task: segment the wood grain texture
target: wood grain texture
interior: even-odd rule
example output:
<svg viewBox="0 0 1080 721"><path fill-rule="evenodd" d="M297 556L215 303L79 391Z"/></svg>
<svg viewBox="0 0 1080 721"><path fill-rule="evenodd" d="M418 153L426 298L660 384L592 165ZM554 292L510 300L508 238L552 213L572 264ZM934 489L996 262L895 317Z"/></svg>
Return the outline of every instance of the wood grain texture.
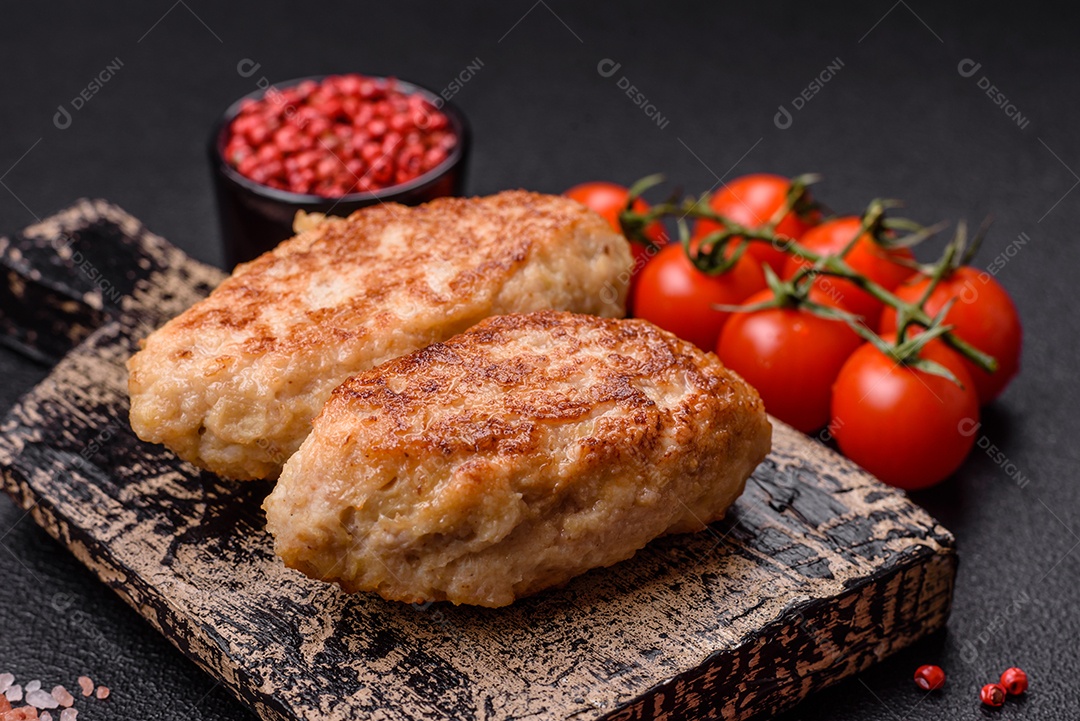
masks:
<svg viewBox="0 0 1080 721"><path fill-rule="evenodd" d="M223 682L266 719L604 719L747 718L774 713L894 652L946 623L957 562L952 536L922 510L821 445L777 422L772 455L759 468L727 519L698 534L660 539L620 565L590 572L565 586L501 609L396 605L368 595L349 596L284 568L273 555L259 507L269 484L224 482L179 461L169 451L139 442L128 426L124 362L142 335L210 290L222 275L145 236L127 244L150 256L148 274L131 283L120 313L69 354L47 379L13 408L0 430L0 454L6 490L45 528L192 659ZM99 207L81 232L109 234L124 223L104 231ZM120 234L145 234L133 219Z"/></svg>
<svg viewBox="0 0 1080 721"><path fill-rule="evenodd" d="M97 328L120 315L139 287L153 277L172 277L186 267L183 253L160 237L146 230L138 220L107 201L82 199L69 208L10 237L0 237L0 341L39 361L54 363ZM216 284L222 275L208 266L191 266L193 271L203 273Z"/></svg>

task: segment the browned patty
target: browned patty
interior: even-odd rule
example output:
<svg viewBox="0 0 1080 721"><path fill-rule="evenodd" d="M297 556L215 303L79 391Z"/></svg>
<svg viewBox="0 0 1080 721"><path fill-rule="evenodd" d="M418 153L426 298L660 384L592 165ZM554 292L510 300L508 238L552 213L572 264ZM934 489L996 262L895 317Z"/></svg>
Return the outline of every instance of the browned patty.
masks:
<svg viewBox="0 0 1080 721"><path fill-rule="evenodd" d="M511 190L486 198L442 199L413 209L391 203L358 211L348 218L301 218L301 234L259 258L241 266L209 296L148 337L143 350L129 361L132 427L143 440L165 444L184 459L226 477L242 479L277 477L282 464L299 446L332 389L354 373L454 335L490 315L550 308L621 317L631 259L628 243L593 212L567 198Z"/></svg>
<svg viewBox="0 0 1080 721"><path fill-rule="evenodd" d="M722 517L770 446L771 428L757 393L713 356L644 321L605 319L567 313L541 312L490 318L466 332L350 378L337 389L314 422L313 432L286 466L265 507L276 550L288 565L316 578L337 582L350 591L375 591L387 598L409 602L439 600L498 607L589 570L624 560L660 534L698 530Z"/></svg>

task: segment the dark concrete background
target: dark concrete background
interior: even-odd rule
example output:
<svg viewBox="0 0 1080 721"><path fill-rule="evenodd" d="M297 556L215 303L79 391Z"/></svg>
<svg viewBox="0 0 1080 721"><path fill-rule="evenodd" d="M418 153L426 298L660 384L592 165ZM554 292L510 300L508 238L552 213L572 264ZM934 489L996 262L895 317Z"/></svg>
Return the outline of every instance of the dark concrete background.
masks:
<svg viewBox="0 0 1080 721"><path fill-rule="evenodd" d="M220 263L221 252L203 151L215 115L255 83L237 72L238 61L252 58L272 81L336 70L398 75L439 90L478 57L484 66L453 98L472 120L475 142L469 189L473 194L520 186L553 193L586 179L631 180L660 170L688 190L702 191L746 171L823 172L822 197L837 211L856 211L874 196L904 198L910 215L920 220L997 218L979 263L989 267L1001 253L999 280L1013 293L1025 323L1024 370L988 415L982 433L995 454L977 450L954 479L916 497L958 535L962 560L949 631L811 700L789 715L790 719L983 719L976 691L1009 664L1023 665L1034 678L1028 699L1008 706L1001 719L1075 719L1080 698L1080 611L1077 607L1080 530L1075 366L1080 346L1072 295L1080 261L1074 230L1080 219L1080 141L1075 134L1079 67L1074 18L1052 5L912 2L745 4L515 2L502 4L221 3L164 1L105 5L74 2L8 5L0 13L0 93L6 109L0 146L0 228L15 230L84 196L109 198L198 259ZM55 684L85 672L115 689L113 700L82 713L85 719L240 719L248 714L6 500L0 503L0 669ZM0 403L10 404L47 370L0 349ZM117 58L121 68L60 130L52 117ZM843 66L782 130L773 117L837 59ZM909 680L916 664L939 662L950 675L946 691L924 697ZM668 121L659 129L616 85L625 75ZM1021 128L978 87L985 76L1027 120ZM603 58L622 64L610 79L596 72ZM965 58L982 66L969 78L957 69ZM1023 232L1030 242L1006 251Z"/></svg>

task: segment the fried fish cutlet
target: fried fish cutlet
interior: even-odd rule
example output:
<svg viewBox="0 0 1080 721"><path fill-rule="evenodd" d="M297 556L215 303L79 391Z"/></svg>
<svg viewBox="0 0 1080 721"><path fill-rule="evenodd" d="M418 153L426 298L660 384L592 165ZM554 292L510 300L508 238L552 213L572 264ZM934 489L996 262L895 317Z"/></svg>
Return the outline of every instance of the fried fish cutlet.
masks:
<svg viewBox="0 0 1080 721"><path fill-rule="evenodd" d="M659 535L695 531L722 517L770 449L771 427L757 392L710 354L642 320L612 320L555 311L489 318L463 334L356 375L337 388L313 424L313 431L287 465L264 505L276 552L286 564L314 578L339 583L347 592L374 591L388 599L410 602L438 601L498 607L592 569L623 561Z"/></svg>
<svg viewBox="0 0 1080 721"><path fill-rule="evenodd" d="M352 374L458 333L491 315L551 308L607 316L622 316L631 258L628 242L591 211L567 198L510 190L484 198L437 200L415 209L389 203L358 211L348 218L307 219L307 228L269 253L240 267L209 296L153 333L128 363L132 426L141 439L166 445L183 459L231 479L273 478L310 431L310 423L334 388Z"/></svg>

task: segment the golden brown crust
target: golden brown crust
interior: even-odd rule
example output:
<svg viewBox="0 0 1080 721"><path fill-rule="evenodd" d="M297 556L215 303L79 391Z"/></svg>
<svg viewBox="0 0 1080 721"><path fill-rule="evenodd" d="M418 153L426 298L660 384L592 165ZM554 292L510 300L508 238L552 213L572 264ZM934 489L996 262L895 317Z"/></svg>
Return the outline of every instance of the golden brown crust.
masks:
<svg viewBox="0 0 1080 721"><path fill-rule="evenodd" d="M133 428L146 440L165 443L183 458L230 478L273 477L307 434L310 420L334 387L352 373L448 337L493 314L553 308L621 317L630 258L628 244L597 215L569 199L513 190L485 198L447 198L415 208L386 204L359 211L346 219L307 217L301 224L309 229L254 261L241 266L208 297L154 333L129 364Z"/></svg>
<svg viewBox="0 0 1080 721"><path fill-rule="evenodd" d="M397 449L401 430L423 418L424 429L409 445L420 452L467 453L492 450L508 456L535 451L535 442L525 443L538 421L575 422L603 407L615 411L597 432L583 441L597 454L605 447L624 447L629 432L635 433L635 447L648 449L660 433L660 407L638 386L642 382L654 384L678 375L681 381L704 393L718 394L734 375L719 363L702 364L696 354L686 353L686 343L642 320L612 321L565 313L539 312L534 314L498 316L486 320L464 333L350 378L336 388L322 415L377 411L369 420L367 439L377 448L385 444ZM522 337L549 333L550 345L541 353L518 353ZM464 389L489 388L489 393L469 395L468 409L457 413L455 400ZM584 349L591 344L609 353L601 364ZM690 413L698 398L693 395L671 413ZM747 403L761 404L756 394L746 385Z"/></svg>
<svg viewBox="0 0 1080 721"><path fill-rule="evenodd" d="M326 217L310 231L285 242L272 251L237 267L208 300L198 304L177 319L175 330L190 329L200 332L220 328L244 334L246 351L255 354L317 346L348 339L355 332L375 332L371 329L352 329L350 319L376 317L379 328L386 329L392 321L378 317L389 301L411 300L422 305L452 309L461 300L485 292L528 261L534 249L545 244L576 222L596 222L589 211L567 199L524 191L509 191L482 199L440 198L414 209L391 202L358 211L346 219ZM354 267L362 271L347 297L330 307L312 307L311 300L298 291L308 287L312 278L321 277L328 269ZM386 228L406 220L410 226L408 243L395 250L391 264L379 242ZM303 316L304 323L291 323L284 334L276 332L267 321L265 309L269 306ZM437 261L459 270L441 290L430 286L430 265ZM477 226L477 204L482 203L487 222ZM448 233L448 229L467 229L472 232Z"/></svg>
<svg viewBox="0 0 1080 721"><path fill-rule="evenodd" d="M644 321L604 319L555 311L490 318L464 333L350 378L337 388L314 423L314 432L288 464L266 507L277 550L289 565L352 590L376 590L387 598L501 605L594 567L626 559L657 534L695 530L722 516L768 448L770 429L758 394L710 355Z"/></svg>

